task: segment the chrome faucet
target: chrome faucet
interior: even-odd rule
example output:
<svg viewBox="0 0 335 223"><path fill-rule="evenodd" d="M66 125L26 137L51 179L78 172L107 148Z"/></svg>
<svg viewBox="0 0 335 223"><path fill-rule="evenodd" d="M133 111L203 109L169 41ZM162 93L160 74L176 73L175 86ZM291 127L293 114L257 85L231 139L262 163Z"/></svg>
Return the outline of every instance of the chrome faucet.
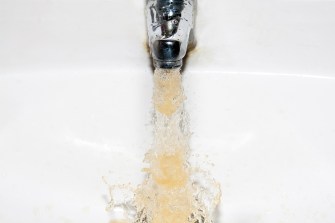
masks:
<svg viewBox="0 0 335 223"><path fill-rule="evenodd" d="M157 68L172 69L181 67L183 63L183 59L186 54L187 50L195 45L194 30L194 25L196 5L196 0L147 0L146 9L147 28L149 41L148 42L154 66Z"/></svg>

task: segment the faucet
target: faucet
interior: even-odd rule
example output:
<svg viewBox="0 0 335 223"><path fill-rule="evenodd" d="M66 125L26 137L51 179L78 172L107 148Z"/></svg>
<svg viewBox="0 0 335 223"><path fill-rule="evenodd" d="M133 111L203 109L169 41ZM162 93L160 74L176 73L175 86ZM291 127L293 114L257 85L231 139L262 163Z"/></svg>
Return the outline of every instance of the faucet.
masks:
<svg viewBox="0 0 335 223"><path fill-rule="evenodd" d="M146 9L146 14L148 38L148 42L153 62L154 67L158 68L169 69L180 68L183 63L183 59L190 48L195 46L194 29L196 4L196 0L147 0Z"/></svg>

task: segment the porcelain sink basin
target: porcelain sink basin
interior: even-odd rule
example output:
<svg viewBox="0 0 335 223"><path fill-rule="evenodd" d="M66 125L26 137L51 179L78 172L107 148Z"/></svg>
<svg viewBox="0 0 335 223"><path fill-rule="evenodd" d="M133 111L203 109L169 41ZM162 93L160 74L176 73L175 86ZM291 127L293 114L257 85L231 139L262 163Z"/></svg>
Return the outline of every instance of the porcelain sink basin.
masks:
<svg viewBox="0 0 335 223"><path fill-rule="evenodd" d="M104 175L109 183L140 183L142 179L142 159L151 142L151 117L152 71L145 45L146 37L144 22L144 1L101 1L1 0L0 6L0 223L73 223L110 222L111 216L105 209L108 198L108 188L102 179ZM217 223L334 223L335 219L335 62L334 1L293 0L243 1L199 0L197 23L197 47L188 58L183 75L187 100L186 105L191 121L193 153L215 164L211 171L222 187L222 201L218 209Z"/></svg>

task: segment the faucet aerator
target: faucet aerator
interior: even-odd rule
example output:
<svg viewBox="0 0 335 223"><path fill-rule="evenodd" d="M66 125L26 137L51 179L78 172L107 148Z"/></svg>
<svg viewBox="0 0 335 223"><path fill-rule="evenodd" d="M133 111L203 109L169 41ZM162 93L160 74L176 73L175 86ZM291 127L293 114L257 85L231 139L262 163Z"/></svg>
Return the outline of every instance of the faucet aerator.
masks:
<svg viewBox="0 0 335 223"><path fill-rule="evenodd" d="M183 63L182 61L186 54L189 47L195 45L194 31L194 19L196 4L196 0L147 0L147 4L146 9L147 13L147 28L151 55L153 59L154 65L157 68L172 69L181 67Z"/></svg>

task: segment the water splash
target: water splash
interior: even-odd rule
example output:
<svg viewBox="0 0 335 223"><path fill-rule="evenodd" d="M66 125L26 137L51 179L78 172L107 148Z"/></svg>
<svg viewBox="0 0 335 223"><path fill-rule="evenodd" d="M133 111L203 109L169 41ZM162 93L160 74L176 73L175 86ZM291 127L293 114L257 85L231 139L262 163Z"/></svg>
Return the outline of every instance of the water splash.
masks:
<svg viewBox="0 0 335 223"><path fill-rule="evenodd" d="M147 153L144 160L147 165L143 170L146 174L145 180L135 189L123 186L110 186L111 201L109 205L110 209L122 208L124 216L127 222L138 223L213 223L213 213L220 200L221 193L219 184L205 171L191 166L189 162L190 151L189 144L190 134L189 127L188 116L184 108L184 103L185 97L182 86L182 78L179 69L166 70L160 69L156 69L154 76L154 87L153 102L155 110L153 118L154 132L154 138L151 149ZM132 195L115 202L116 198L126 187Z"/></svg>

